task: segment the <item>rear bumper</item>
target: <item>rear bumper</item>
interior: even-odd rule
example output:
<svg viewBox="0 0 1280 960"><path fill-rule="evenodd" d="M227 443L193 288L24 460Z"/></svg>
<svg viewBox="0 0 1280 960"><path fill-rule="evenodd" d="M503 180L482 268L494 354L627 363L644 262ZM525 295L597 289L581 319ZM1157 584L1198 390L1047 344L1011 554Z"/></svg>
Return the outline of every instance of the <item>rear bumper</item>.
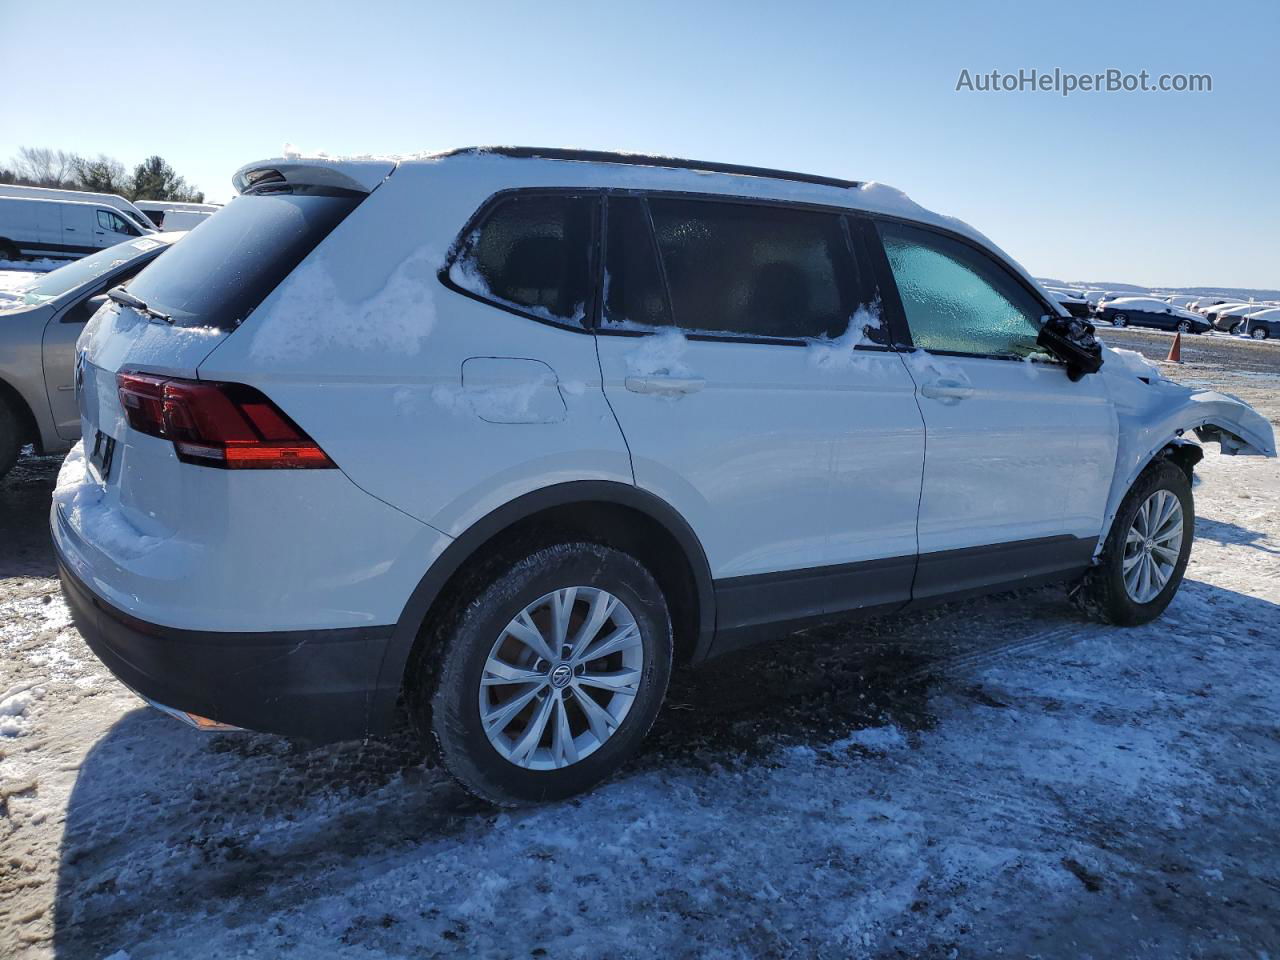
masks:
<svg viewBox="0 0 1280 960"><path fill-rule="evenodd" d="M98 596L70 570L59 549L58 563L64 595L78 629L90 648L118 679L144 697L173 709L246 729L322 741L358 738L370 733L371 705L378 669L393 630L392 626L259 633L194 631L155 625L130 616Z"/></svg>

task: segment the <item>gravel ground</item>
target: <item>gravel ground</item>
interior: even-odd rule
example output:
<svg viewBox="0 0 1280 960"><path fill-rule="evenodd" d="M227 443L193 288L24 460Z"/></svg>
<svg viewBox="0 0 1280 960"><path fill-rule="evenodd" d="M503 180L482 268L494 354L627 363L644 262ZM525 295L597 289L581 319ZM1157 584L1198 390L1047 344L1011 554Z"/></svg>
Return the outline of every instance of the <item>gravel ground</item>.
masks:
<svg viewBox="0 0 1280 960"><path fill-rule="evenodd" d="M1088 622L1053 588L958 604L903 619L810 631L679 676L643 757L585 799L501 815L470 800L420 760L411 736L313 749L264 735L201 734L139 704L84 649L59 598L45 522L57 459L26 458L0 485L0 952L6 958L568 956L867 957L1280 957L1280 472L1274 462L1209 454L1200 468L1198 538L1184 588L1160 622L1129 632ZM1280 345L1186 337L1183 364L1170 375L1237 394L1280 423ZM1109 342L1163 358L1170 337L1134 329L1103 332Z"/></svg>

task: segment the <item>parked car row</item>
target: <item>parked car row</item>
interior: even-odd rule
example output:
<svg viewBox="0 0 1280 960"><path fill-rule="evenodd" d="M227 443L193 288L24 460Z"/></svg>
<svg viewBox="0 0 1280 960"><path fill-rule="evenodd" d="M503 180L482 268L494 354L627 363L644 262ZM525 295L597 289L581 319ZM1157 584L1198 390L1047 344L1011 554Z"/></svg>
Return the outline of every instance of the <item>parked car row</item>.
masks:
<svg viewBox="0 0 1280 960"><path fill-rule="evenodd" d="M28 292L27 341L80 327L65 312L108 294L80 336L74 362L28 396L59 396L61 413L27 429L57 445L81 435L60 476L50 520L65 595L84 640L122 681L171 715L203 728L241 727L321 740L386 732L402 705L464 787L496 803L542 802L588 788L634 755L662 704L671 670L824 619L870 616L1026 585L1069 579L1090 611L1126 626L1158 617L1178 590L1192 545L1194 432L1229 453L1276 454L1271 425L1243 402L1164 381L1142 362L1108 349L989 240L883 186L773 170L599 152L494 147L402 161L287 158L250 164L234 175L239 197L121 286L138 262L81 260L89 278L55 272ZM28 345L24 368L39 369L42 348Z"/></svg>
<svg viewBox="0 0 1280 960"><path fill-rule="evenodd" d="M1243 302L1208 297L1168 296L1102 295L1100 299L1092 299L1097 292L1065 288L1049 288L1050 294L1073 316L1112 324L1120 327L1132 325L1197 334L1215 330L1249 336L1259 340L1280 335L1273 323L1278 307L1275 303Z"/></svg>

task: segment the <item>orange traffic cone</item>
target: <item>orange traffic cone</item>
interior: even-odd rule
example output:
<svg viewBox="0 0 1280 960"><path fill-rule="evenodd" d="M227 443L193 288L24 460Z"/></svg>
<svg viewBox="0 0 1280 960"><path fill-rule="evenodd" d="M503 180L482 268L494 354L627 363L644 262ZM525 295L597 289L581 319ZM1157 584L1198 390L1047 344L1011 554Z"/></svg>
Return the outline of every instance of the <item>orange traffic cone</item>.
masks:
<svg viewBox="0 0 1280 960"><path fill-rule="evenodd" d="M1175 334L1175 338L1172 345L1165 362L1181 364L1181 330Z"/></svg>

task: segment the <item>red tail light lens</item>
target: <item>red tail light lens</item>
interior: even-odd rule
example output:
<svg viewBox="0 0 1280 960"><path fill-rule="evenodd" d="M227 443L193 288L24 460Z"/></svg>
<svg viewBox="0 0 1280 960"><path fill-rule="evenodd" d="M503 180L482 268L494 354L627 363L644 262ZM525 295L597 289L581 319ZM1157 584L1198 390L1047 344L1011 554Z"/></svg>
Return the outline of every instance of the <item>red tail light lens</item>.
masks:
<svg viewBox="0 0 1280 960"><path fill-rule="evenodd" d="M260 391L243 384L186 380L134 373L117 374L119 398L133 430L172 441L178 458L184 462L227 469L284 469L335 468L335 464L311 438Z"/></svg>

